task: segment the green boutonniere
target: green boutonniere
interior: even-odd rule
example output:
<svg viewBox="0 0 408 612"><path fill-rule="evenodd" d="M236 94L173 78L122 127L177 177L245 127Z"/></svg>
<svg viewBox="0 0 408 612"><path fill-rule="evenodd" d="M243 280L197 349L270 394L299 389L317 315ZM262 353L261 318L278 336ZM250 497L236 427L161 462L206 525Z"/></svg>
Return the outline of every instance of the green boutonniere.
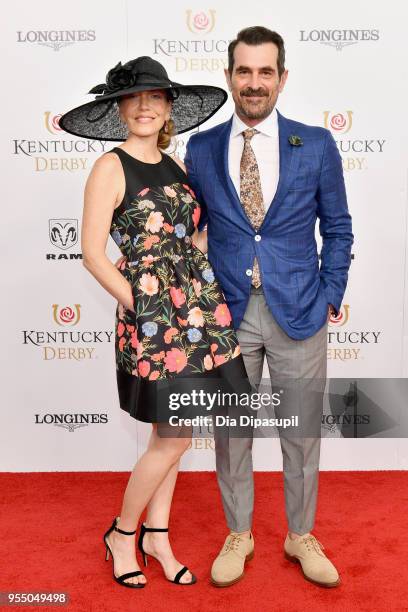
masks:
<svg viewBox="0 0 408 612"><path fill-rule="evenodd" d="M303 144L303 142L299 136L295 135L291 135L290 137L289 135L289 143L294 146L302 146Z"/></svg>

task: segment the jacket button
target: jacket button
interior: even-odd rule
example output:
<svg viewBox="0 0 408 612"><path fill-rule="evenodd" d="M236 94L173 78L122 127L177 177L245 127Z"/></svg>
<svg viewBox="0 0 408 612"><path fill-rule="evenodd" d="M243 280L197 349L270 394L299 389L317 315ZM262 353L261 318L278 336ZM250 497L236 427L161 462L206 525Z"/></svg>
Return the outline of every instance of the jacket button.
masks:
<svg viewBox="0 0 408 612"><path fill-rule="evenodd" d="M261 241L261 236L257 234L257 236L256 234L254 238L257 242Z"/></svg>
<svg viewBox="0 0 408 612"><path fill-rule="evenodd" d="M251 269L247 269L246 271L246 275L248 276L252 276L252 271Z"/></svg>

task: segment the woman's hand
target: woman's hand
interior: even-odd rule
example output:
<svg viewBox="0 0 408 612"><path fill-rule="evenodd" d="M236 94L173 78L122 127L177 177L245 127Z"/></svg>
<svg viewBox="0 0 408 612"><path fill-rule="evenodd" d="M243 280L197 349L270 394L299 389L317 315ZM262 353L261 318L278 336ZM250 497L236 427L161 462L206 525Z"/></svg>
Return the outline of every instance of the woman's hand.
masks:
<svg viewBox="0 0 408 612"><path fill-rule="evenodd" d="M123 269L125 265L127 260L126 256L122 255L115 263L115 267L119 270ZM133 298L131 303L129 300L122 304L126 309L132 312L135 312Z"/></svg>
<svg viewBox="0 0 408 612"><path fill-rule="evenodd" d="M127 260L126 256L123 255L115 262L114 266L120 270L123 263L127 261Z"/></svg>
<svg viewBox="0 0 408 612"><path fill-rule="evenodd" d="M203 253L206 254L208 249L207 238L207 230L205 225L205 229L200 232L199 233L198 228L197 228L192 236L192 241L195 246Z"/></svg>

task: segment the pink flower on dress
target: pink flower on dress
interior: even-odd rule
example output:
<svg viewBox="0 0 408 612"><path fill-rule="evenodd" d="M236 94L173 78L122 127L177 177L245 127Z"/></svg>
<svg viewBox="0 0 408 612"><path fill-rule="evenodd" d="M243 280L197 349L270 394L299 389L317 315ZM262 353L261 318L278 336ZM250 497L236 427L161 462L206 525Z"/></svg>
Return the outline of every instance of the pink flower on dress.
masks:
<svg viewBox="0 0 408 612"><path fill-rule="evenodd" d="M131 333L134 332L135 328L135 327L136 326L132 325L127 324L126 327L127 331Z"/></svg>
<svg viewBox="0 0 408 612"><path fill-rule="evenodd" d="M218 325L223 326L227 326L231 323L232 319L227 305L224 303L220 303L216 308L214 314L217 324Z"/></svg>
<svg viewBox="0 0 408 612"><path fill-rule="evenodd" d="M137 195L142 197L146 195L150 190L149 188L145 188L141 190Z"/></svg>
<svg viewBox="0 0 408 612"><path fill-rule="evenodd" d="M126 343L126 339L127 338L123 337L119 340L119 349L122 353L123 352L125 343Z"/></svg>
<svg viewBox="0 0 408 612"><path fill-rule="evenodd" d="M144 267L148 267L152 264L151 263L157 260L157 257L155 257L151 254L142 257L142 260Z"/></svg>
<svg viewBox="0 0 408 612"><path fill-rule="evenodd" d="M136 332L133 332L131 335L130 341L132 348L137 349L139 344L139 341L137 337Z"/></svg>
<svg viewBox="0 0 408 612"><path fill-rule="evenodd" d="M192 326L196 327L200 327L204 325L204 318L201 309L198 307L193 307L195 308L190 309L188 313L188 321Z"/></svg>
<svg viewBox="0 0 408 612"><path fill-rule="evenodd" d="M149 377L149 380L153 381L157 379L160 375L160 371L156 370L151 373Z"/></svg>
<svg viewBox="0 0 408 612"><path fill-rule="evenodd" d="M158 280L156 276L149 273L143 273L140 279L139 285L142 292L150 296L154 295L158 293L159 285Z"/></svg>
<svg viewBox="0 0 408 612"><path fill-rule="evenodd" d="M223 355L215 355L214 358L215 365L217 366L221 365L227 361L225 356Z"/></svg>
<svg viewBox="0 0 408 612"><path fill-rule="evenodd" d="M188 320L184 319L181 318L177 316L177 320L179 324L179 325L183 326L187 326L188 322Z"/></svg>
<svg viewBox="0 0 408 612"><path fill-rule="evenodd" d="M180 373L184 369L187 364L187 358L185 352L181 350L176 348L172 348L171 350L166 352L165 365L169 372L175 372Z"/></svg>
<svg viewBox="0 0 408 612"><path fill-rule="evenodd" d="M204 366L206 370L211 370L213 367L213 360L210 354L207 354L204 358Z"/></svg>
<svg viewBox="0 0 408 612"><path fill-rule="evenodd" d="M186 296L181 288L170 287L170 295L172 300L175 307L178 308L183 304L184 304L186 300Z"/></svg>
<svg viewBox="0 0 408 612"><path fill-rule="evenodd" d="M192 280L192 282L195 293L197 297L200 297L201 293L201 282L196 280L194 277Z"/></svg>
<svg viewBox="0 0 408 612"><path fill-rule="evenodd" d="M193 212L192 214L192 218L194 226L197 227L200 218L201 212L201 211L199 207L196 207Z"/></svg>
<svg viewBox="0 0 408 612"><path fill-rule="evenodd" d="M155 233L159 232L162 227L164 222L164 218L161 212L151 212L145 225L146 230L152 232L150 233Z"/></svg>
<svg viewBox="0 0 408 612"><path fill-rule="evenodd" d="M125 325L121 322L119 322L117 328L117 333L118 337L122 337L125 330Z"/></svg>
<svg viewBox="0 0 408 612"><path fill-rule="evenodd" d="M164 334L164 339L165 343L169 344L172 342L173 336L177 335L179 333L177 328L171 327L173 328L168 329Z"/></svg>
<svg viewBox="0 0 408 612"><path fill-rule="evenodd" d="M151 359L155 362L160 361L165 358L165 353L164 351L160 351L159 353L152 354Z"/></svg>
<svg viewBox="0 0 408 612"><path fill-rule="evenodd" d="M149 250L152 246L154 244L160 242L160 240L158 236L152 235L145 239L144 244L145 245L143 245L146 250Z"/></svg>
<svg viewBox="0 0 408 612"><path fill-rule="evenodd" d="M175 190L168 186L164 186L164 191L168 197L173 198L177 196L177 194Z"/></svg>
<svg viewBox="0 0 408 612"><path fill-rule="evenodd" d="M125 310L123 305L121 304L119 304L118 307L118 317L120 320L124 319L124 310Z"/></svg>
<svg viewBox="0 0 408 612"><path fill-rule="evenodd" d="M218 345L216 343L212 343L210 348L212 353L215 353L217 350L218 349Z"/></svg>
<svg viewBox="0 0 408 612"><path fill-rule="evenodd" d="M148 376L148 375L150 371L150 363L148 362L149 361L143 360L138 363L138 370L141 376L144 377Z"/></svg>
<svg viewBox="0 0 408 612"><path fill-rule="evenodd" d="M174 226L171 225L166 222L163 224L163 228L166 232L171 233L175 232L174 231Z"/></svg>

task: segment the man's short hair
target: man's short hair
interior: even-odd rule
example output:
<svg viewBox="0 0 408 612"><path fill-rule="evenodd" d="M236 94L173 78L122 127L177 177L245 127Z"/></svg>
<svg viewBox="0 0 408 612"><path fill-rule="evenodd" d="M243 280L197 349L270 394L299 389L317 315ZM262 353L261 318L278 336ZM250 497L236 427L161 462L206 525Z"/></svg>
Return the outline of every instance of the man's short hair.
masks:
<svg viewBox="0 0 408 612"><path fill-rule="evenodd" d="M241 30L238 34L236 39L231 41L228 47L228 70L231 76L233 70L234 62L234 52L235 48L240 41L248 45L259 45L272 42L278 47L278 55L277 62L279 78L281 77L285 69L285 51L283 38L276 32L261 26L252 26Z"/></svg>

